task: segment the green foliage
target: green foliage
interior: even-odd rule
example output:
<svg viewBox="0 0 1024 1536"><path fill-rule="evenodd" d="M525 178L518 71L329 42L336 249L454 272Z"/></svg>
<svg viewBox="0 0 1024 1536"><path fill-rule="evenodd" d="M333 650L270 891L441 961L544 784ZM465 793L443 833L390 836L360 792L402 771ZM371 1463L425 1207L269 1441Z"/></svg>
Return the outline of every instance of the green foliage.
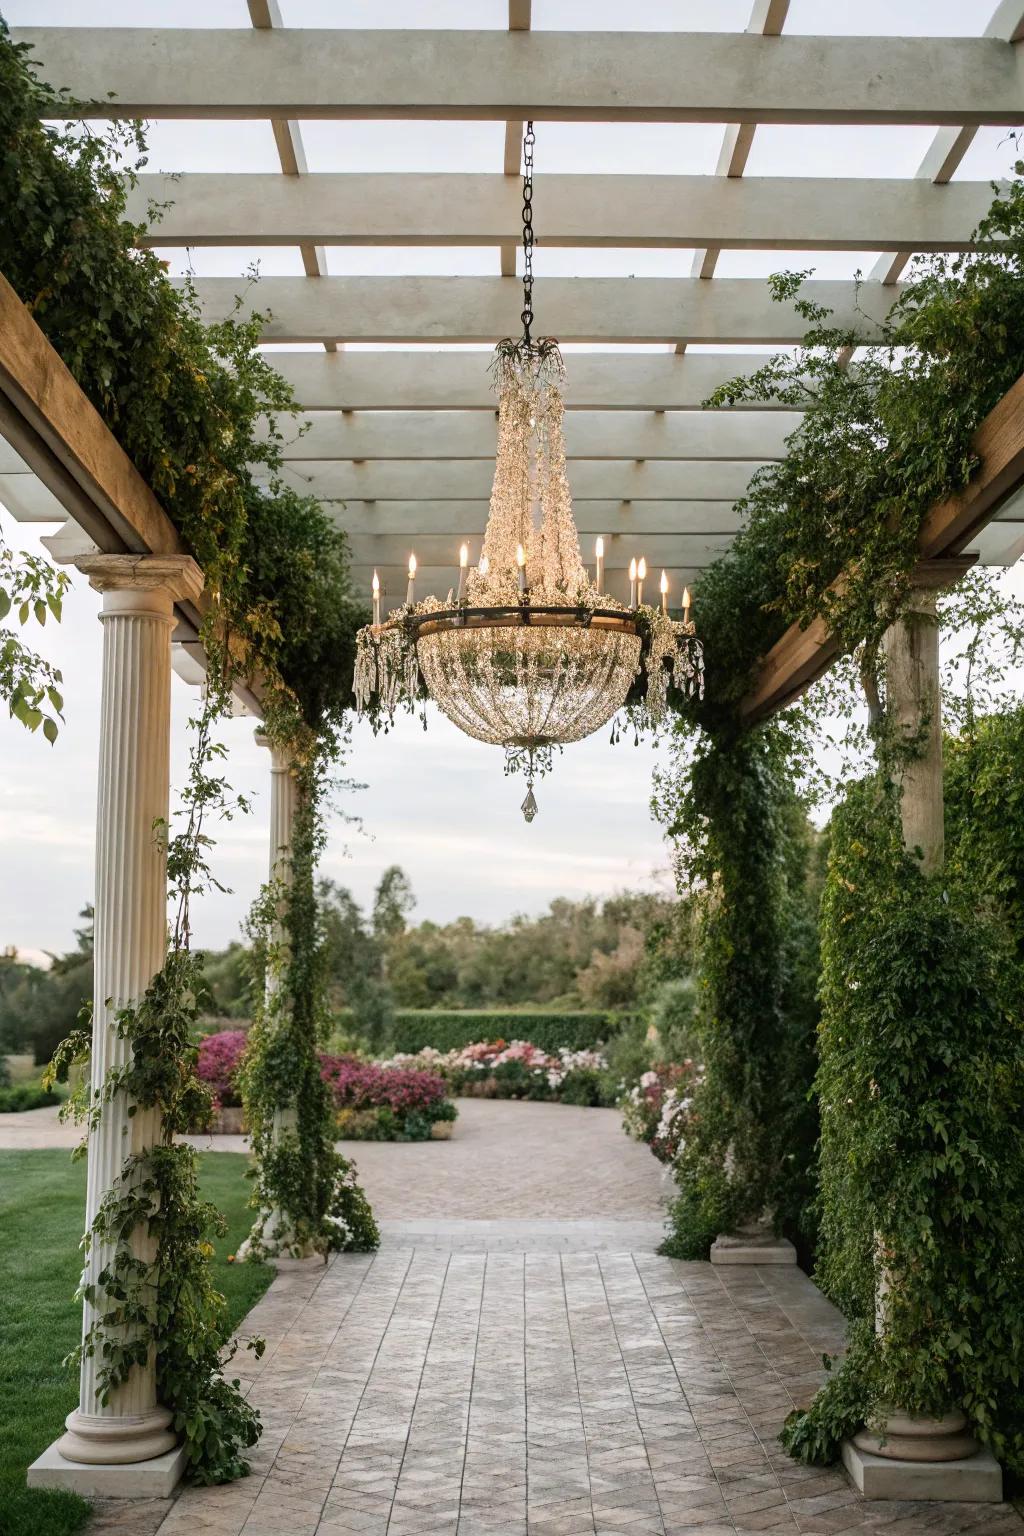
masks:
<svg viewBox="0 0 1024 1536"><path fill-rule="evenodd" d="M979 900L1005 923L1017 949L1018 960L1024 961L1024 705L976 720L962 735L945 740L945 805L947 860L951 878L976 893Z"/></svg>
<svg viewBox="0 0 1024 1536"><path fill-rule="evenodd" d="M0 1113L10 1113L21 1112L54 1105L62 1102L59 1094L51 1090L28 1084L21 1084L14 1086L5 1086L0 1083Z"/></svg>
<svg viewBox="0 0 1024 1536"><path fill-rule="evenodd" d="M313 872L325 837L320 813L327 764L319 757L301 769L287 880L265 886L251 917L257 996L262 989L239 1079L256 1165L252 1203L258 1213L250 1239L253 1254L375 1250L380 1234L351 1164L335 1150L333 1109L329 1088L321 1076L317 1047L326 1040L330 1022L326 985L326 949L322 907L318 904Z"/></svg>
<svg viewBox="0 0 1024 1536"><path fill-rule="evenodd" d="M620 1025L619 1017L606 1013L570 1013L541 1011L467 1010L449 1012L438 1010L398 1010L395 1015L394 1046L397 1052L415 1053L428 1045L443 1052L484 1040L526 1039L546 1052L555 1053L561 1048L573 1050L592 1049L614 1036Z"/></svg>
<svg viewBox="0 0 1024 1536"><path fill-rule="evenodd" d="M694 1095L693 1130L675 1164L679 1193L671 1211L672 1230L665 1251L684 1258L705 1257L715 1236L759 1217L767 1206L778 1226L799 1227L808 1198L816 1128L805 1101L813 1075L815 932L807 904L806 861L810 841L805 812L793 789L787 766L789 739L786 728L778 725L746 734L702 737L691 754L677 753L677 772L660 780L655 809L680 848L685 888L699 896L698 989L695 1029L704 1075Z"/></svg>
<svg viewBox="0 0 1024 1536"><path fill-rule="evenodd" d="M5 1388L0 1405L0 1533L4 1536L70 1536L88 1519L89 1505L75 1494L25 1489L25 1468L60 1434L65 1416L78 1402L78 1381L64 1362L80 1340L82 1311L72 1298L81 1269L79 1239L86 1178L85 1163L70 1164L64 1151L0 1152L0 1287L5 1299L5 1325L0 1338L0 1372ZM235 1154L205 1154L199 1158L200 1197L224 1210L228 1226L224 1237L213 1237L212 1281L225 1298L225 1328L234 1329L271 1282L272 1272L264 1265L234 1266L227 1261L248 1225L245 1160Z"/></svg>
<svg viewBox="0 0 1024 1536"><path fill-rule="evenodd" d="M49 617L60 622L63 596L68 584L67 574L57 571L46 559L27 553L15 554L0 537L0 698L7 702L10 716L33 733L41 727L44 737L52 744L56 741L63 715L62 675L23 643L13 631L1 622L12 616L22 628L33 621L42 628Z"/></svg>
<svg viewBox="0 0 1024 1536"><path fill-rule="evenodd" d="M749 685L753 666L790 622L824 617L845 651L866 643L869 653L908 597L922 519L933 504L964 485L978 465L970 440L982 419L1024 370L1024 184L1017 179L1001 190L975 235L979 248L952 259L938 256L917 259L896 305L883 322L871 317L880 339L871 346L832 322L831 313L800 296L802 273L781 274L770 281L775 299L792 301L809 326L801 348L719 388L707 403L713 406L772 401L804 410L782 460L757 472L738 507L744 526L725 556L713 563L694 588L694 614L706 648L708 683L705 701L682 707L689 716L712 726L727 722ZM841 569L847 577L840 591L830 587ZM842 359L856 346L856 359L848 369Z"/></svg>
<svg viewBox="0 0 1024 1536"><path fill-rule="evenodd" d="M1024 1239L1019 1218L1024 1192L1024 1148L1012 1129L1024 1115L1024 1054L1020 978L1004 930L976 911L971 891L922 874L918 862L903 851L895 796L874 779L855 787L834 816L822 922L822 1011L818 1089L821 1105L822 1219L818 1281L856 1324L852 1350L805 1416L797 1417L786 1432L790 1449L808 1459L829 1459L852 1421L875 1419L886 1402L929 1416L962 1405L974 1430L1015 1472L1024 1469ZM880 1340L871 1330L877 1282L887 1274L886 1327Z"/></svg>
<svg viewBox="0 0 1024 1536"><path fill-rule="evenodd" d="M0 957L0 1049L11 1052L31 1048L36 1064L41 1066L48 1062L60 1041L72 1030L92 994L92 907L82 909L83 926L75 931L76 947L63 955L52 955L49 970L19 962L14 954Z"/></svg>
<svg viewBox="0 0 1024 1536"><path fill-rule="evenodd" d="M350 695L355 629L362 618L350 595L344 537L314 499L301 496L280 481L282 430L278 419L295 411L290 391L258 347L264 316L230 317L207 327L191 289L171 284L158 256L138 244L144 229L125 219L126 197L146 156L141 124L113 123L103 131L70 122L66 97L37 78L26 46L14 44L0 21L0 207L0 268L158 498L202 568L217 613L212 624L240 672L257 667L264 676L268 714L316 729L339 729ZM22 577L41 582L38 601L59 603L60 587L43 567Z"/></svg>

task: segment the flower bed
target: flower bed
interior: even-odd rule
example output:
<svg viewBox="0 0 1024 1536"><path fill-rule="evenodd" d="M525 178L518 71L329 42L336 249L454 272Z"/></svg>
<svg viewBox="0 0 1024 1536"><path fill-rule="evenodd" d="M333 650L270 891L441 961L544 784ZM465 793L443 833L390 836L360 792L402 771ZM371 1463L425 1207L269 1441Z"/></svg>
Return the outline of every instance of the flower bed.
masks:
<svg viewBox="0 0 1024 1536"><path fill-rule="evenodd" d="M476 1042L443 1053L429 1046L414 1054L401 1053L380 1064L387 1069L399 1068L419 1075L428 1074L442 1077L454 1093L472 1096L554 1101L583 1106L605 1106L615 1104L619 1091L610 1078L606 1059L598 1051L562 1049L550 1054L527 1040Z"/></svg>
<svg viewBox="0 0 1024 1536"><path fill-rule="evenodd" d="M228 1030L209 1035L200 1040L197 1067L198 1076L211 1092L213 1115L207 1124L193 1127L195 1131L208 1130L218 1134L236 1134L244 1130L240 1093L237 1083L238 1071L248 1038L246 1030Z"/></svg>
<svg viewBox="0 0 1024 1536"><path fill-rule="evenodd" d="M365 1062L354 1056L321 1056L321 1075L330 1088L335 1106L339 1134L345 1139L406 1140L443 1139L458 1112L449 1096L448 1083L439 1075L423 1070L406 1070L398 1066Z"/></svg>
<svg viewBox="0 0 1024 1536"><path fill-rule="evenodd" d="M701 1069L688 1060L680 1064L660 1064L642 1074L638 1083L623 1096L620 1102L623 1114L624 1129L628 1135L647 1144L655 1156L664 1163L672 1163L684 1146L691 1125L693 1091L701 1078Z"/></svg>

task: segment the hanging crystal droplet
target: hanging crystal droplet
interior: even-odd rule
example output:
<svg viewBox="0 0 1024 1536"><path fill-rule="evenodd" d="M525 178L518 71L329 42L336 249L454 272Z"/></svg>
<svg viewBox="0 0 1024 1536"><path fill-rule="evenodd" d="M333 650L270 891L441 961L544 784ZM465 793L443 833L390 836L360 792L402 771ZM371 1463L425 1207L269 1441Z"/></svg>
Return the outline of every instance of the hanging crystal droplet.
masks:
<svg viewBox="0 0 1024 1536"><path fill-rule="evenodd" d="M527 823L531 823L537 814L538 808L537 802L534 794L532 782L530 780L527 794L522 803L521 808L524 818Z"/></svg>

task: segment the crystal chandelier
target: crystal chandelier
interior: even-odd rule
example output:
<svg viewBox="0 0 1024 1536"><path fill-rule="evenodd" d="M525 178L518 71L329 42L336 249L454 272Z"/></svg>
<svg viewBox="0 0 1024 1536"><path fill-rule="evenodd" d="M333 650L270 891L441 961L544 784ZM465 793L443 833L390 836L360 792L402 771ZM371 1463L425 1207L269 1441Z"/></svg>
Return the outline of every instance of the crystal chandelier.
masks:
<svg viewBox="0 0 1024 1536"><path fill-rule="evenodd" d="M563 429L563 361L556 341L532 338L532 206L533 124L525 134L523 335L497 344L492 370L499 399L497 461L479 564L471 570L467 545L460 549L459 580L444 603L432 597L415 602L416 556L410 556L406 602L381 623L379 579L373 581L373 622L358 633L354 688L358 713L391 721L397 708L429 697L466 735L505 748L507 771L524 770L529 788L521 810L529 823L537 812L534 777L549 768L554 749L592 734L625 708L638 728L663 718L671 685L687 696L703 692L703 655L689 618L689 596L684 588L682 621L669 617L667 576L662 572L660 606L644 604L645 561L631 561L629 606L604 594L604 540L597 539L593 579L583 565L567 476Z"/></svg>

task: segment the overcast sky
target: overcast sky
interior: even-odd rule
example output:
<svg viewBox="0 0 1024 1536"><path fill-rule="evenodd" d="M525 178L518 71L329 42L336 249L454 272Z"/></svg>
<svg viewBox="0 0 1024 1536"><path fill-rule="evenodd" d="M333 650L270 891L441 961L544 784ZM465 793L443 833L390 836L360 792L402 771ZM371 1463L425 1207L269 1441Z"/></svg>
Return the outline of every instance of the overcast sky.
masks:
<svg viewBox="0 0 1024 1536"><path fill-rule="evenodd" d="M420 916L444 920L466 913L495 923L518 911L539 911L556 895L604 895L625 887L668 885L666 849L648 811L652 768L666 753L657 743L608 745L608 731L567 749L537 790L541 814L528 828L519 813L523 781L503 778L501 752L465 738L432 710L428 732L406 718L386 737L355 725L346 771L366 787L340 795L323 870L366 901L385 866L398 862L411 874ZM101 638L97 597L76 577L61 625L38 633L39 648L64 671L67 721L55 747L1 719L4 770L0 783L0 832L4 873L0 888L0 942L34 953L68 947L79 907L91 897ZM309 170L497 170L502 163L502 123L320 122L302 125ZM537 172L712 173L722 137L718 125L538 123ZM747 171L753 175L912 175L932 136L930 128L807 127L758 127ZM208 898L197 913L198 942L217 947L233 939L267 862L267 755L254 745L252 720L234 720L224 727L234 783L254 796L254 814L223 829L219 865L234 894ZM795 0L785 23L790 33L972 35L984 30L993 0ZM533 0L534 28L741 30L749 16L750 0L573 0ZM0 0L9 24L247 26L249 14L239 0ZM151 125L150 170L269 171L279 168L269 122L161 122ZM293 26L505 27L508 7L500 0L280 0L284 21ZM688 275L690 251L544 250L544 206L536 200L537 275ZM340 248L327 248L333 273L496 273L495 250ZM720 276L764 276L782 266L813 266L822 277L845 277L873 262L872 254L725 252L716 269ZM1002 130L981 130L957 174L968 179L1005 176L1017 154ZM193 694L175 678L172 783L182 783ZM192 253L193 269L204 275L238 275L259 251L203 249ZM267 275L302 273L298 250L267 250L260 265ZM20 526L0 510L5 536L20 547L35 548L42 528ZM174 271L182 271L184 252L167 250Z"/></svg>

